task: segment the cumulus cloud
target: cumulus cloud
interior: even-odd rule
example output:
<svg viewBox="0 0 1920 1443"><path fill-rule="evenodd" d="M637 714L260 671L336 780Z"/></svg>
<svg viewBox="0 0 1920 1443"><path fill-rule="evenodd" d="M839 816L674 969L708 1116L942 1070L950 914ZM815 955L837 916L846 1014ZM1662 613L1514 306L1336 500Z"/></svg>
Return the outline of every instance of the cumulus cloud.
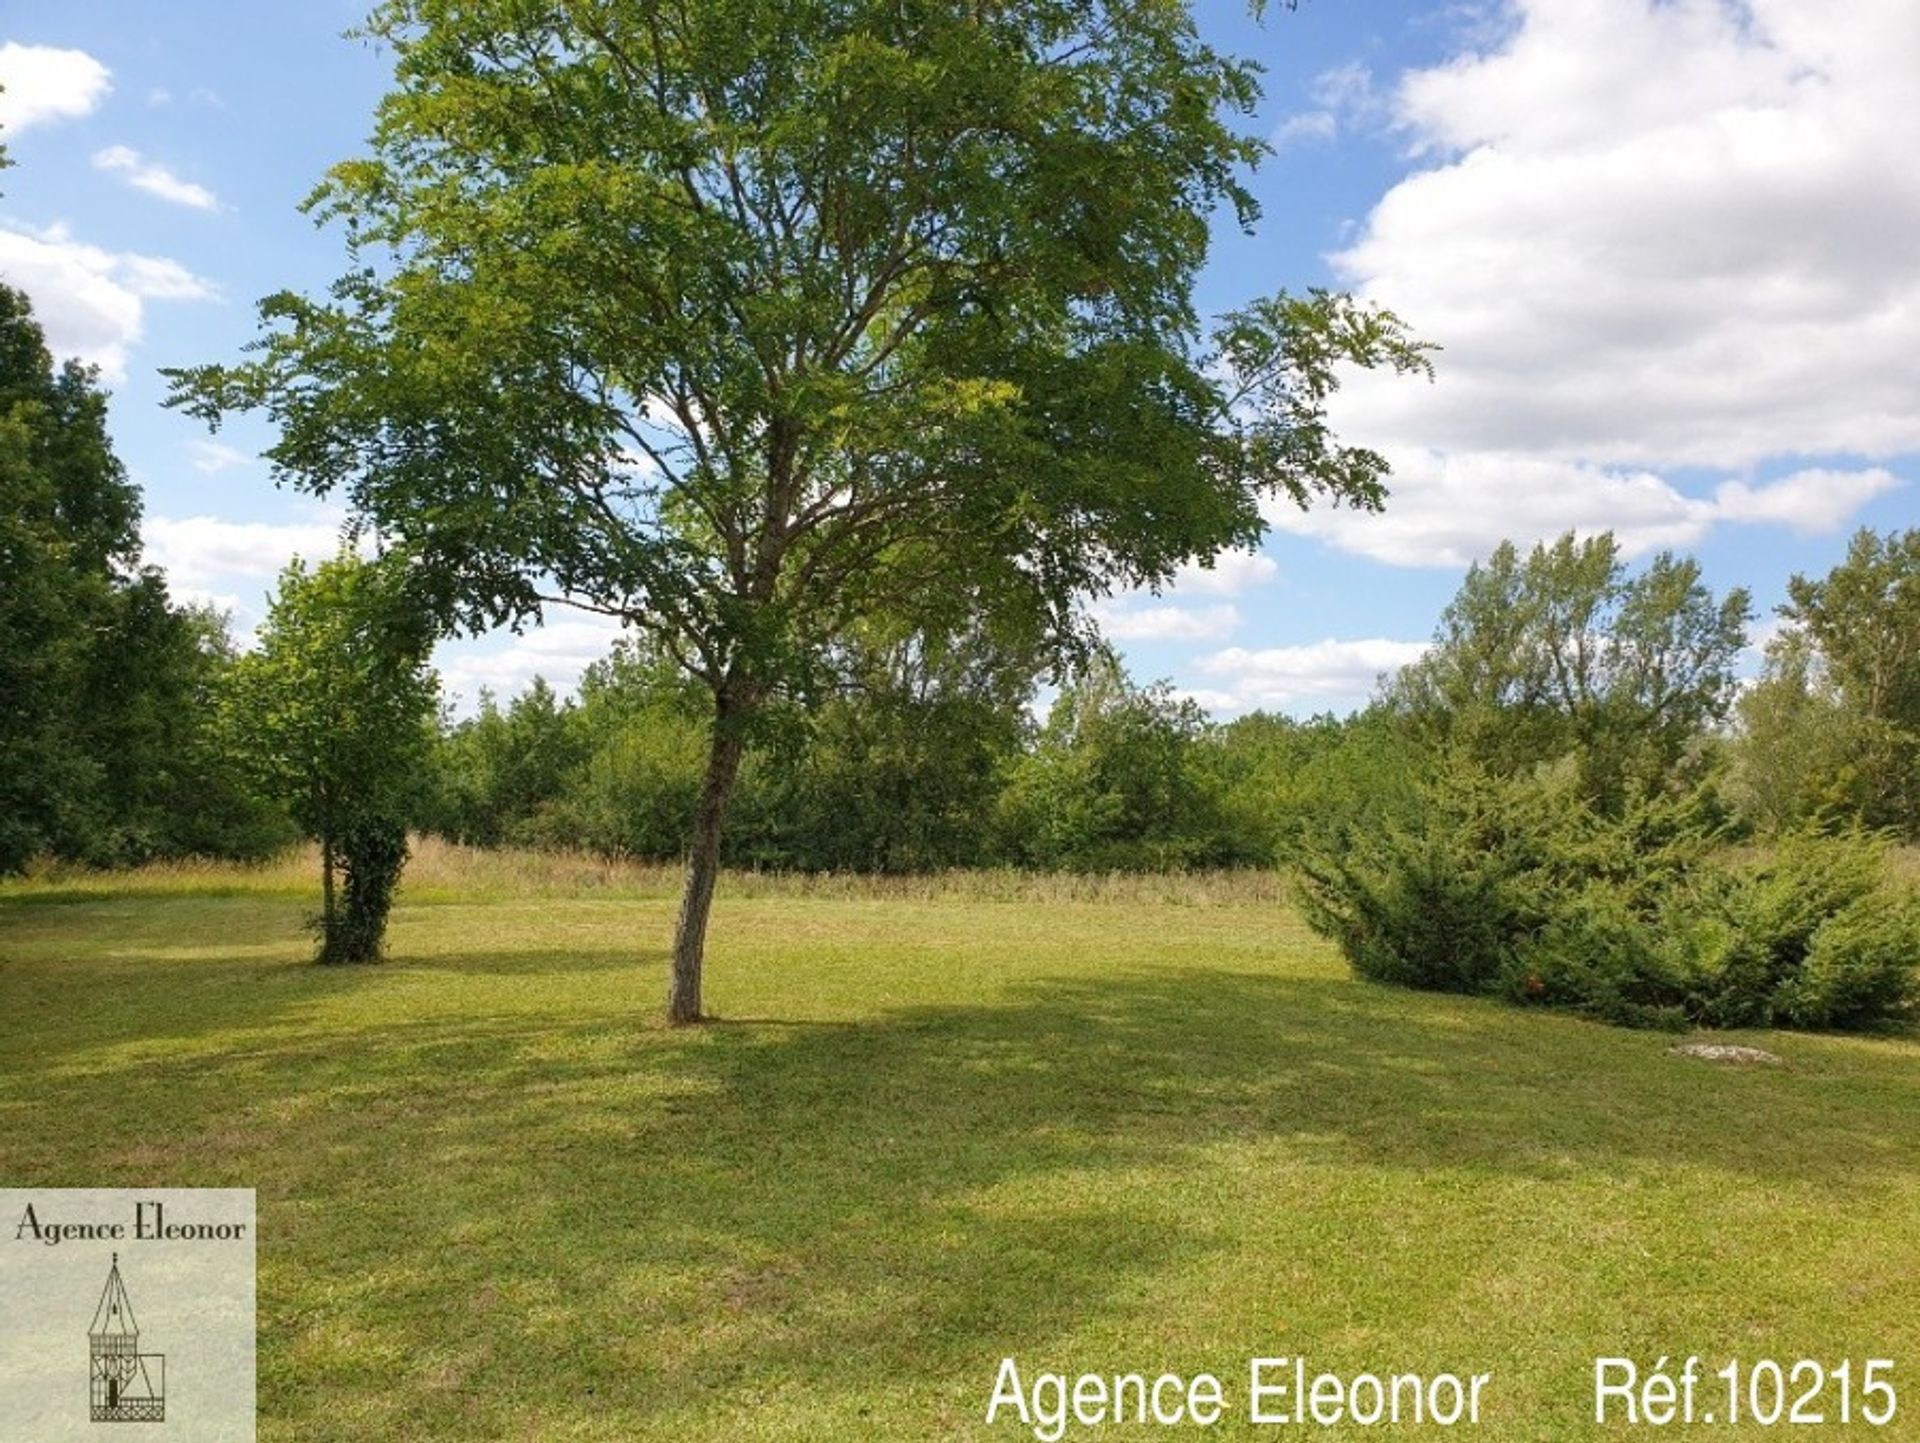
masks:
<svg viewBox="0 0 1920 1443"><path fill-rule="evenodd" d="M1362 373L1334 400L1334 421L1347 438L1379 447L1404 464L1387 517L1282 523L1389 560L1460 562L1500 535L1614 525L1641 547L1691 542L1712 525L1743 521L1829 531L1896 481L1879 463L1920 448L1920 166L1920 7L1907 0L1861 0L1833 7L1774 0L1509 0L1505 25L1447 63L1403 76L1391 103L1417 168L1383 197L1336 265L1348 285L1393 308L1445 348L1433 387ZM1707 496L1685 495L1662 474L1685 466L1741 476L1811 458L1859 458L1861 467L1803 471L1765 486L1732 479ZM1426 547L1414 540L1414 517L1434 534ZM1383 532L1362 544L1348 522Z"/></svg>
<svg viewBox="0 0 1920 1443"><path fill-rule="evenodd" d="M142 334L145 301L205 301L218 295L216 287L171 259L107 250L76 240L63 226L37 229L0 224L0 277L27 293L53 352L99 366L110 383L124 379L127 354Z"/></svg>
<svg viewBox="0 0 1920 1443"><path fill-rule="evenodd" d="M0 131L10 136L37 124L83 116L93 111L111 88L109 68L84 51L9 42L0 45Z"/></svg>
<svg viewBox="0 0 1920 1443"><path fill-rule="evenodd" d="M1221 682L1219 687L1187 693L1212 710L1289 709L1300 706L1359 702L1372 692L1379 678L1421 658L1428 643L1377 638L1358 640L1325 640L1317 643L1260 649L1230 648L1199 658L1198 671Z"/></svg>
<svg viewBox="0 0 1920 1443"><path fill-rule="evenodd" d="M1093 613L1103 633L1110 639L1124 641L1205 640L1222 638L1232 633L1239 621L1238 609L1229 604L1206 606L1108 604L1094 608Z"/></svg>
<svg viewBox="0 0 1920 1443"><path fill-rule="evenodd" d="M1178 593L1192 595L1233 596L1270 581L1277 575L1279 567L1272 559L1256 551L1229 551L1216 556L1211 567L1192 563L1181 566L1176 572L1171 589Z"/></svg>
<svg viewBox="0 0 1920 1443"><path fill-rule="evenodd" d="M181 599L210 603L233 613L236 625L246 632L262 618L264 598L278 574L295 555L314 563L334 555L341 543L342 520L335 518L290 523L238 522L207 515L184 517L148 516L142 527L145 560L166 570L170 590Z"/></svg>
<svg viewBox="0 0 1920 1443"><path fill-rule="evenodd" d="M1804 534L1832 533L1844 527L1859 508L1870 500L1903 484L1902 480L1882 467L1855 471L1804 469L1765 486L1753 487L1741 481L1724 482L1717 490L1714 505L1716 512L1727 520L1778 523Z"/></svg>
<svg viewBox="0 0 1920 1443"><path fill-rule="evenodd" d="M96 169L122 176L128 184L141 191L171 203L204 210L218 210L219 201L211 189L179 177L163 165L148 160L133 148L123 145L114 145L96 152L91 159Z"/></svg>
<svg viewBox="0 0 1920 1443"><path fill-rule="evenodd" d="M503 698L524 690L537 674L563 694L575 690L587 666L607 655L624 631L616 619L557 606L548 608L546 623L519 636L502 634L444 645L436 658L444 686L457 711L469 713L477 707L479 692L485 687Z"/></svg>
<svg viewBox="0 0 1920 1443"><path fill-rule="evenodd" d="M1572 531L1587 535L1611 529L1627 557L1691 546L1719 523L1773 523L1804 533L1829 533L1843 527L1862 504L1902 483L1884 467L1847 471L1807 469L1766 484L1725 481L1709 500L1686 495L1655 472L1516 452L1447 453L1423 448L1388 448L1394 469L1392 498L1381 515L1324 507L1306 511L1279 503L1270 508L1269 519L1277 529L1324 540L1342 550L1393 565L1462 567L1485 555L1504 539L1523 544Z"/></svg>

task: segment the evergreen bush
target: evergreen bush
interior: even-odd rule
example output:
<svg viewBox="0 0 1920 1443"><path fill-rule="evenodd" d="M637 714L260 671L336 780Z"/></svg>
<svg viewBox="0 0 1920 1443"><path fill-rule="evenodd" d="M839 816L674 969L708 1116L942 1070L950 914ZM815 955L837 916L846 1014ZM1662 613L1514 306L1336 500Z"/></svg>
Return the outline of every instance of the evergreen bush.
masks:
<svg viewBox="0 0 1920 1443"><path fill-rule="evenodd" d="M1794 835L1740 866L1726 863L1727 813L1712 785L1630 799L1618 812L1602 812L1584 801L1576 772L1561 765L1518 778L1496 778L1456 755L1446 758L1400 813L1311 834L1296 852L1309 924L1337 943L1358 975L1391 984L1565 1008L1622 1025L1860 1028L1902 1020L1915 1008L1920 942L1920 902L1889 887L1882 843L1865 835Z"/></svg>

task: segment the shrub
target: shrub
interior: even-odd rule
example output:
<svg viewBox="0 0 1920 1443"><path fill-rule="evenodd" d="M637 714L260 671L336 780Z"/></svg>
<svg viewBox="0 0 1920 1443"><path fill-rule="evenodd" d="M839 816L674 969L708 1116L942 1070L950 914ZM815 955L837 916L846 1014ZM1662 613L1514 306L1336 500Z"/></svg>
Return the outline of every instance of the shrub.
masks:
<svg viewBox="0 0 1920 1443"><path fill-rule="evenodd" d="M1835 836L1801 833L1786 838L1758 860L1732 872L1711 904L1720 922L1717 947L1707 953L1696 1010L1707 1023L1730 1026L1860 1027L1901 1016L1912 1006L1915 961L1920 958L1920 918L1913 898L1896 898L1887 888L1884 846L1869 836L1857 832Z"/></svg>
<svg viewBox="0 0 1920 1443"><path fill-rule="evenodd" d="M1421 989L1499 996L1515 1003L1562 1007L1623 1025L1673 1027L1689 1025L1859 1028L1906 1017L1916 1005L1915 964L1920 955L1920 902L1889 891L1883 847L1866 836L1797 836L1742 868L1722 864L1725 811L1712 787L1631 799L1618 814L1604 814L1582 801L1578 779L1564 766L1517 779L1491 777L1457 758L1442 765L1401 814L1312 837L1297 854L1308 921L1339 945L1358 975Z"/></svg>
<svg viewBox="0 0 1920 1443"><path fill-rule="evenodd" d="M1782 986L1777 1014L1792 1025L1806 1027L1857 1028L1910 1019L1920 1001L1920 981L1916 980L1915 959L1920 956L1920 907L1910 898L1897 901L1877 895L1826 921L1817 931L1799 976Z"/></svg>
<svg viewBox="0 0 1920 1443"><path fill-rule="evenodd" d="M1515 970L1518 948L1547 918L1537 873L1523 847L1534 829L1514 823L1525 800L1489 780L1456 768L1422 790L1407 816L1376 816L1371 826L1343 826L1312 835L1294 854L1304 880L1303 903L1309 924L1338 943L1358 974L1369 979L1428 990L1473 993L1492 991Z"/></svg>
<svg viewBox="0 0 1920 1443"><path fill-rule="evenodd" d="M338 841L344 897L343 905L321 921L321 942L318 960L326 964L377 962L382 953L386 923L395 890L409 851L405 826L389 819L364 816L355 818L344 827Z"/></svg>

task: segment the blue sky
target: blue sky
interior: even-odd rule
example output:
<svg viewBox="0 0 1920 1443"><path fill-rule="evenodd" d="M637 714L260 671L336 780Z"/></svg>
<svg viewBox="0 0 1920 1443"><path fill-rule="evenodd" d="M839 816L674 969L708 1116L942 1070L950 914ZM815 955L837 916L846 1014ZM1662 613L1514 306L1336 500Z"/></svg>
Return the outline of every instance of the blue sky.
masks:
<svg viewBox="0 0 1920 1443"><path fill-rule="evenodd" d="M1381 448L1395 462L1395 494L1384 517L1279 510L1262 552L1185 579L1167 596L1115 598L1097 609L1138 676L1167 677L1224 716L1261 705L1301 713L1358 704L1379 671L1414 657L1467 564L1499 541L1614 527L1636 556L1667 545L1699 555L1714 586L1748 585L1765 614L1792 573L1824 571L1854 528L1920 525L1920 86L1920 7L1903 0L1812 6L1793 0L1517 0L1440 4L1313 0L1254 24L1241 4L1207 2L1201 16L1210 38L1267 66L1267 98L1256 125L1278 148L1253 182L1266 213L1254 236L1221 226L1200 299L1214 310L1284 287L1337 284L1392 306L1443 349L1436 385L1357 378L1334 411L1344 437ZM112 390L114 440L146 495L148 549L184 594L219 599L244 631L287 555L328 551L339 514L273 487L256 451L271 438L243 424L214 437L161 407L160 367L233 357L254 332L253 301L276 289L320 290L344 264L338 234L316 229L295 207L330 164L358 153L389 69L381 51L346 37L363 0L153 4L148 0L14 0L0 29L0 121L17 165L0 179L0 277L30 293L57 350L99 363ZM450 687L469 705L481 684L511 691L538 670L564 687L612 638L603 622L560 613L544 631L451 643L440 658Z"/></svg>

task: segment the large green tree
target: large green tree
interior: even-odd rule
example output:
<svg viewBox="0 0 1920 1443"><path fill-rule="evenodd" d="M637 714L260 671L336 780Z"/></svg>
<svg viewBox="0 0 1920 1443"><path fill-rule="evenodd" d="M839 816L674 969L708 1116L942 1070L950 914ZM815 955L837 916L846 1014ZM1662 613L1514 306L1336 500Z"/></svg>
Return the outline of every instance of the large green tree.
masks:
<svg viewBox="0 0 1920 1443"><path fill-rule="evenodd" d="M207 697L230 657L222 619L208 612L173 605L161 572L141 562L140 495L112 450L107 428L107 399L91 370L71 361L56 366L24 294L0 285L0 871L16 869L40 851L99 864L181 853L257 854L284 838L283 824L242 788L212 742Z"/></svg>
<svg viewBox="0 0 1920 1443"><path fill-rule="evenodd" d="M0 867L14 868L39 849L71 850L100 787L99 768L85 737L86 718L73 699L90 667L96 628L110 621L120 580L138 560L138 496L111 450L105 430L105 400L86 371L72 362L56 369L24 294L0 286L0 754Z"/></svg>
<svg viewBox="0 0 1920 1443"><path fill-rule="evenodd" d="M1432 739L1460 746L1496 773L1511 774L1564 755L1575 758L1591 800L1607 809L1666 777L1705 730L1724 718L1736 695L1735 665L1751 612L1749 594L1739 587L1716 600L1693 560L1662 552L1636 574L1629 569L1611 532L1581 540L1570 532L1523 555L1512 543L1502 543L1486 561L1475 564L1443 614L1429 655L1400 673L1388 687L1388 699Z"/></svg>
<svg viewBox="0 0 1920 1443"><path fill-rule="evenodd" d="M366 26L398 62L367 157L336 167L311 204L343 225L355 264L324 300L282 294L263 306L267 330L249 363L180 373L177 398L208 418L259 408L281 428L272 459L296 486L337 492L441 579L445 609L469 625L528 618L550 597L610 614L650 633L709 693L713 722L672 957L670 1020L699 1019L704 942L727 808L754 720L857 620L884 614L912 625L984 614L1071 649L1084 594L1167 580L1180 563L1258 538L1263 497L1378 504L1386 465L1377 454L1337 444L1323 411L1340 362L1423 370L1426 358L1393 317L1331 294L1250 303L1206 334L1192 300L1216 209L1250 226L1256 209L1240 178L1264 147L1241 128L1258 95L1255 67L1205 44L1183 0L387 0Z"/></svg>
<svg viewBox="0 0 1920 1443"><path fill-rule="evenodd" d="M323 909L320 920L319 960L329 963L375 961L381 952L391 895L405 860L407 825L422 804L430 775L439 682L426 662L434 634L411 595L404 566L391 559L371 563L345 552L311 569L297 559L282 573L256 648L236 661L221 699L229 745L321 848ZM344 874L344 897L337 894L336 873Z"/></svg>

